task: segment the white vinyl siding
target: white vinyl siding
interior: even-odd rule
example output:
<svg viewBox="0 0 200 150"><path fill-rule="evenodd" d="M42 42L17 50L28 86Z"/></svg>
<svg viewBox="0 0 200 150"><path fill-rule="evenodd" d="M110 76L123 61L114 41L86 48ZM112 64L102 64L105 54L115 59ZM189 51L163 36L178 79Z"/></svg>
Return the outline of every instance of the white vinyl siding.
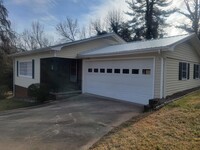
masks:
<svg viewBox="0 0 200 150"><path fill-rule="evenodd" d="M95 49L100 48L101 48L117 44L120 44L116 41L113 41L113 37L109 38L102 40L103 39L99 40L99 39L85 43L82 43L77 45L73 45L66 47L64 47L60 50L62 51L57 52L57 57L66 58L77 58L77 54L78 54L82 52Z"/></svg>
<svg viewBox="0 0 200 150"><path fill-rule="evenodd" d="M176 47L174 52L166 52L165 55L166 59L165 66L165 97L173 94L178 92L193 88L200 86L200 80L197 80L193 79L193 72L194 72L193 68L194 64L199 63L200 61L199 56L194 48L188 43L184 43ZM190 64L190 72L189 70L190 78L187 80L179 80L179 63L181 62L185 62Z"/></svg>
<svg viewBox="0 0 200 150"><path fill-rule="evenodd" d="M25 88L28 88L31 84L36 83L40 83L40 59L42 58L46 58L53 57L53 54L46 53L42 53L42 54L27 56L23 56L15 58L15 65L14 69L15 67L14 78L14 84ZM21 76L20 75L19 66L20 68L20 62L29 62L33 60L34 58L34 80L33 78L29 78ZM18 63L18 77L17 74L17 61Z"/></svg>
<svg viewBox="0 0 200 150"><path fill-rule="evenodd" d="M27 77L32 78L32 61L29 61L25 62L19 62L19 69L18 67L19 71L19 76L23 77Z"/></svg>

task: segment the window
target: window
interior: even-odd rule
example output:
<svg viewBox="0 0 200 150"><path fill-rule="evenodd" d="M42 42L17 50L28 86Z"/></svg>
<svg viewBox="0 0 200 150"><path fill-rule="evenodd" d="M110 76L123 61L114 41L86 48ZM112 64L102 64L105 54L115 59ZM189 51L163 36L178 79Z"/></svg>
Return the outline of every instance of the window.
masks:
<svg viewBox="0 0 200 150"><path fill-rule="evenodd" d="M129 69L123 69L123 74L129 74Z"/></svg>
<svg viewBox="0 0 200 150"><path fill-rule="evenodd" d="M100 71L100 73L105 73L105 69L101 68Z"/></svg>
<svg viewBox="0 0 200 150"><path fill-rule="evenodd" d="M94 70L94 73L98 73L98 69L96 67Z"/></svg>
<svg viewBox="0 0 200 150"><path fill-rule="evenodd" d="M142 74L146 75L150 75L151 73L151 69L143 69L142 72Z"/></svg>
<svg viewBox="0 0 200 150"><path fill-rule="evenodd" d="M190 73L190 64L188 63L180 62L179 65L179 80L185 80L189 79Z"/></svg>
<svg viewBox="0 0 200 150"><path fill-rule="evenodd" d="M116 69L115 68L114 73L119 74L120 74L120 69Z"/></svg>
<svg viewBox="0 0 200 150"><path fill-rule="evenodd" d="M132 69L132 74L139 74L139 69Z"/></svg>
<svg viewBox="0 0 200 150"><path fill-rule="evenodd" d="M32 77L32 70L33 72L32 65L32 61L27 61L29 62L19 62L19 76Z"/></svg>
<svg viewBox="0 0 200 150"><path fill-rule="evenodd" d="M112 73L112 69L107 69L107 73Z"/></svg>
<svg viewBox="0 0 200 150"><path fill-rule="evenodd" d="M194 71L193 78L196 79L200 79L200 65L196 64L194 64Z"/></svg>
<svg viewBox="0 0 200 150"><path fill-rule="evenodd" d="M92 68L90 68L89 67L88 72L92 72Z"/></svg>

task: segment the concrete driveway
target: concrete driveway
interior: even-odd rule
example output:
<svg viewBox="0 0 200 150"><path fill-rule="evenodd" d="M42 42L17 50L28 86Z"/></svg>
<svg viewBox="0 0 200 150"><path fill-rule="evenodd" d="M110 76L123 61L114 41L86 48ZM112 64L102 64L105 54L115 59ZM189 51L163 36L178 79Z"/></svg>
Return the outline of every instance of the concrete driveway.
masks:
<svg viewBox="0 0 200 150"><path fill-rule="evenodd" d="M70 98L64 101L55 102L49 105L35 108L31 108L11 111L0 113L0 149L5 150L67 150L86 149L108 132L114 127L131 118L131 117L139 115L142 112L143 108L142 106L120 102L113 101L88 95L81 95L76 97Z"/></svg>

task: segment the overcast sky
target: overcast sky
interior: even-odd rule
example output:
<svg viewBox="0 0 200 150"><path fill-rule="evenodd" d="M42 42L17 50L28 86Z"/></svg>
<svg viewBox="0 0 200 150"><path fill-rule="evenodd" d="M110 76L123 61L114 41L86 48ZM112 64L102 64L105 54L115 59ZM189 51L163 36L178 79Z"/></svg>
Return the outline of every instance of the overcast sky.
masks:
<svg viewBox="0 0 200 150"><path fill-rule="evenodd" d="M106 15L109 10L115 9L119 9L125 12L129 10L127 6L126 0L4 0L4 3L9 12L9 19L11 20L13 28L19 32L20 32L25 28L29 28L33 21L40 21L45 27L47 33L54 35L55 31L55 27L57 23L61 21L68 17L72 17L70 18L78 19L79 23L84 26L93 18L102 18ZM181 22L185 20L183 17L177 14L175 14L168 19L168 20L172 25L178 22ZM168 34L171 35L183 34L185 32L172 28L171 27ZM184 8L183 0L174 0L173 5L179 8ZM129 17L125 16L125 20Z"/></svg>

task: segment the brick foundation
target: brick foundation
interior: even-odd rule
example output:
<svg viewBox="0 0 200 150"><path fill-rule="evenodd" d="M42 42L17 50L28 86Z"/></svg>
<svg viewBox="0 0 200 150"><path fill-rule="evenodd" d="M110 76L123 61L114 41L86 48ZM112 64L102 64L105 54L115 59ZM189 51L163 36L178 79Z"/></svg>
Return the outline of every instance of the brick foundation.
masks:
<svg viewBox="0 0 200 150"><path fill-rule="evenodd" d="M22 98L27 98L28 96L28 92L27 94L28 89L17 85L15 85L15 97Z"/></svg>

